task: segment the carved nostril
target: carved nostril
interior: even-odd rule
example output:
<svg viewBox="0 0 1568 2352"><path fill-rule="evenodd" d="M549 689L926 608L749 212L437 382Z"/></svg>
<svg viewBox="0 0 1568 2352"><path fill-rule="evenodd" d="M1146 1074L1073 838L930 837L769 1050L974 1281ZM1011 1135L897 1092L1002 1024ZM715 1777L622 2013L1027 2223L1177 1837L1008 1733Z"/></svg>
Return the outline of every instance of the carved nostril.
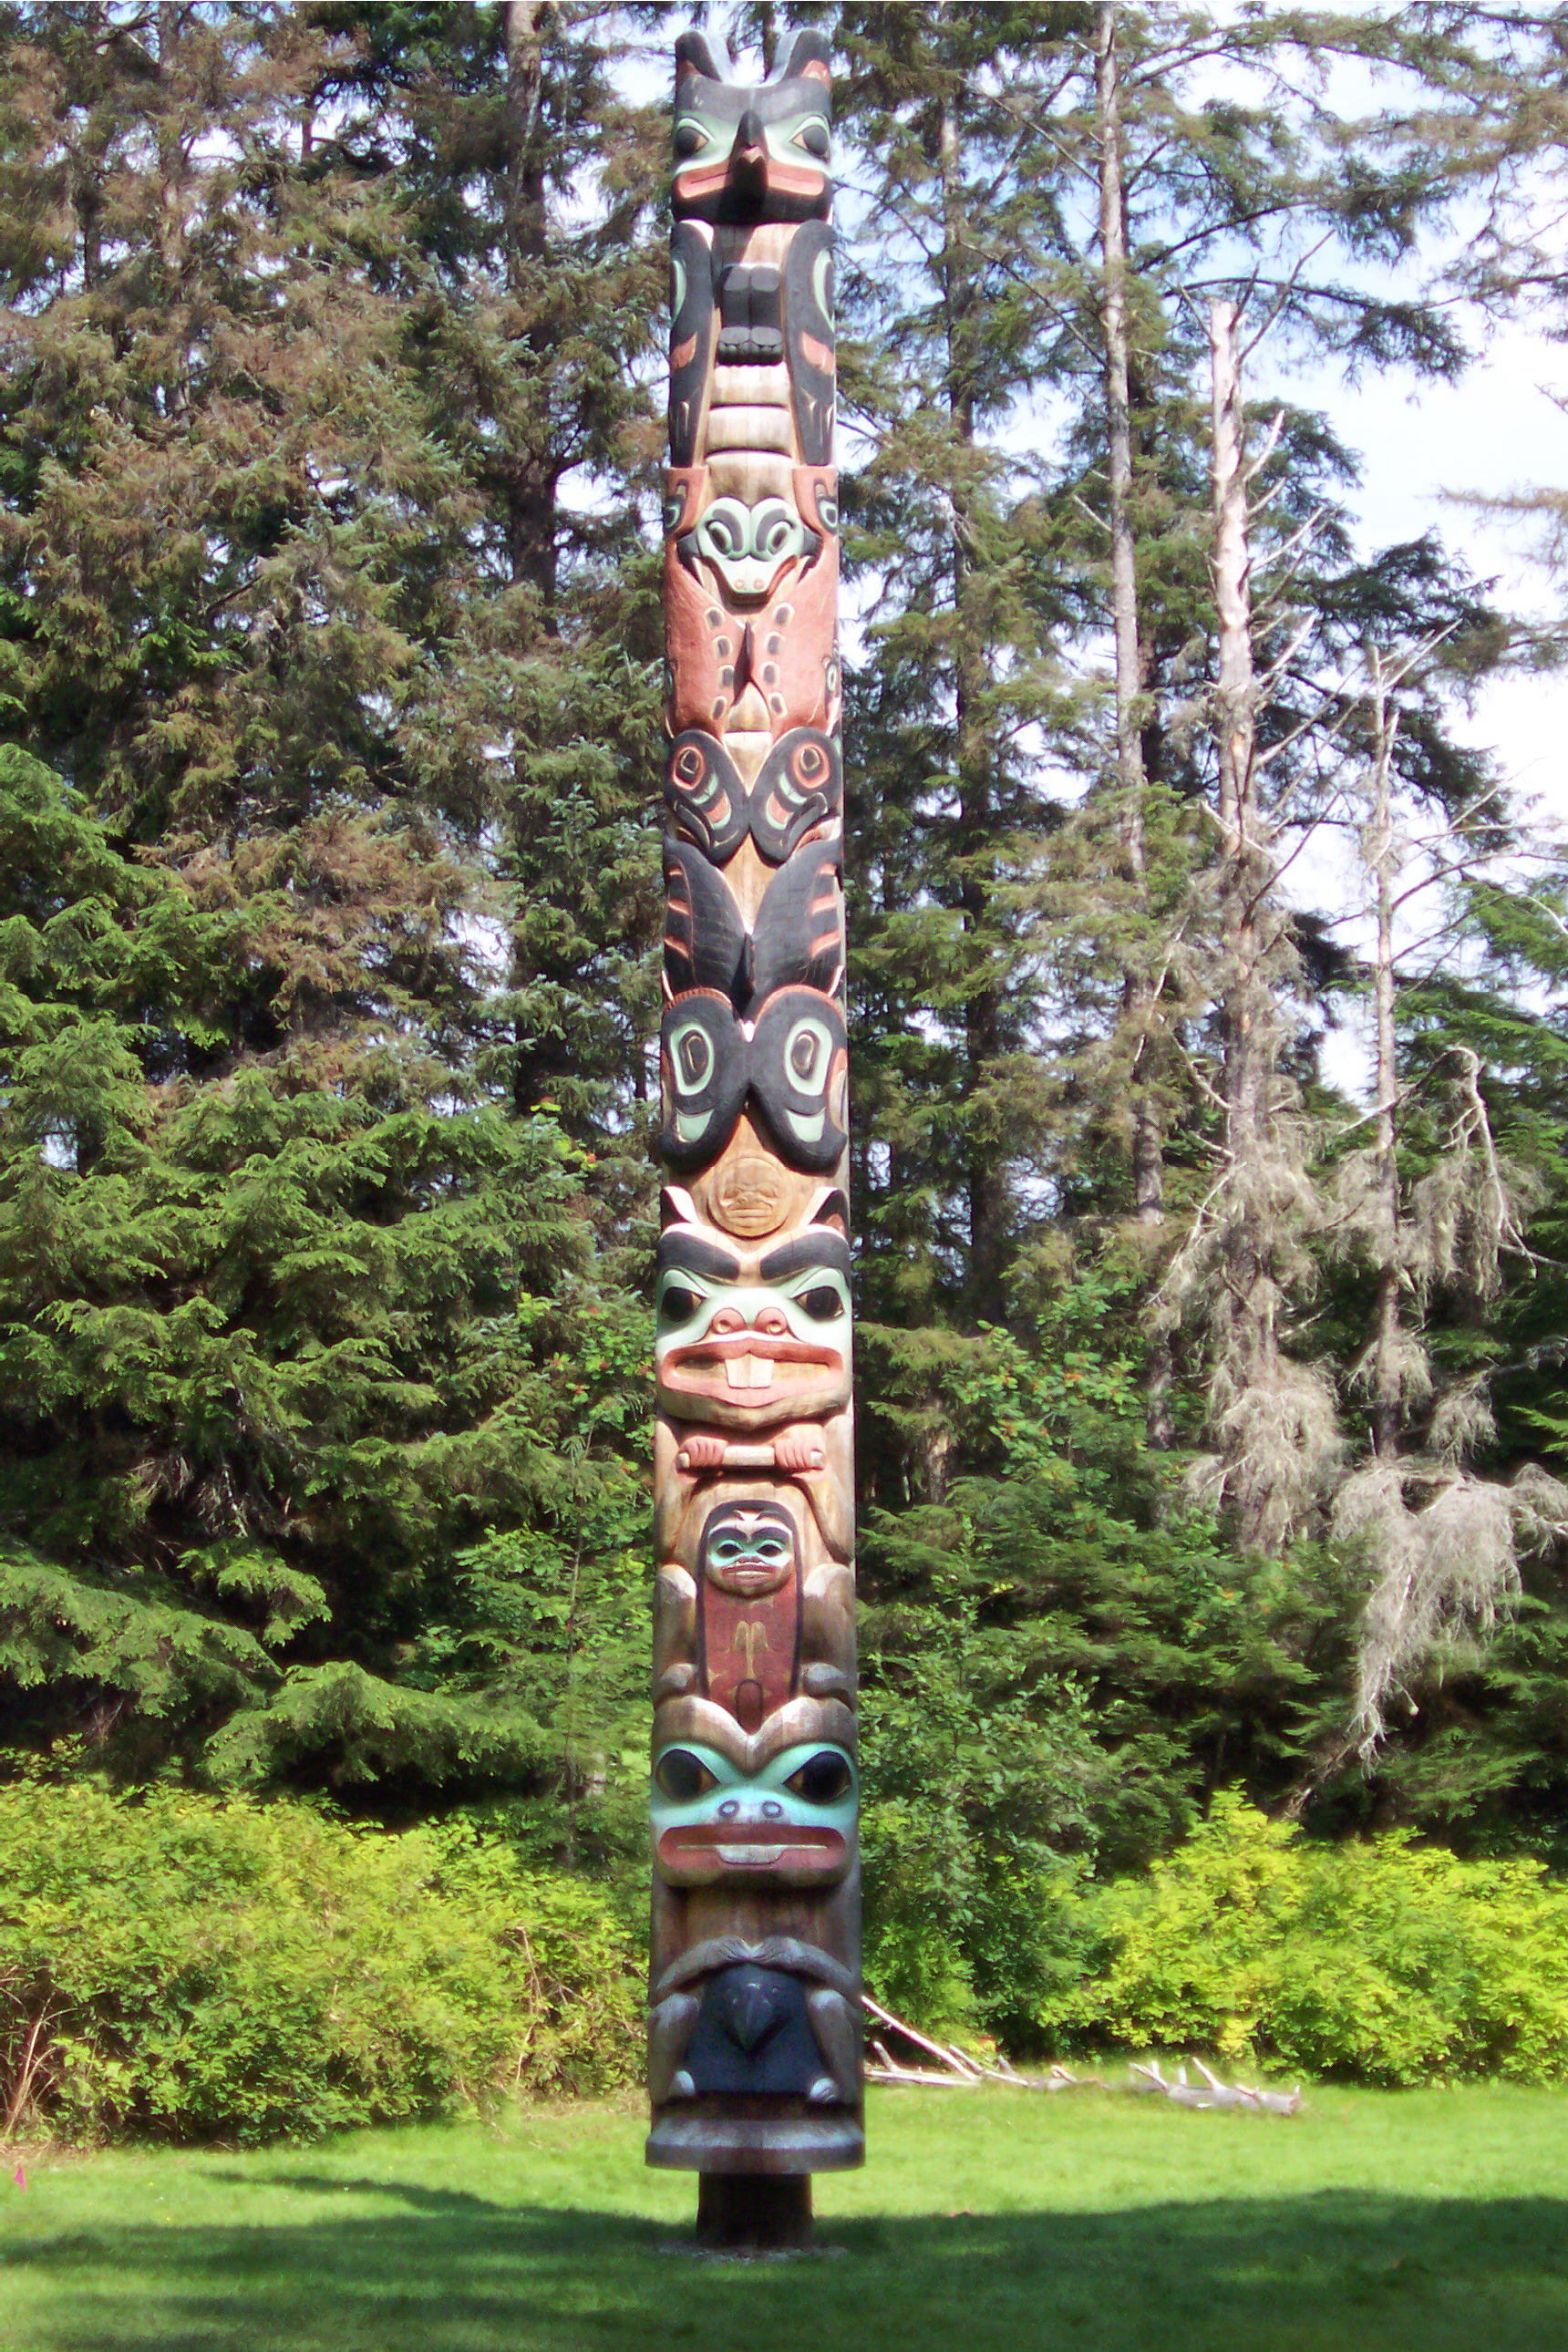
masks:
<svg viewBox="0 0 1568 2352"><path fill-rule="evenodd" d="M772 1336L781 1335L787 1331L788 1326L785 1318L778 1309L765 1309L757 1316L754 1327L759 1332Z"/></svg>
<svg viewBox="0 0 1568 2352"><path fill-rule="evenodd" d="M736 1308L727 1307L720 1310L713 1316L708 1328L711 1334L729 1334L742 1330L745 1327L744 1318Z"/></svg>
<svg viewBox="0 0 1568 2352"><path fill-rule="evenodd" d="M782 1818L784 1811L782 1804L775 1801L766 1801L762 1808L763 1814L765 1819L772 1820Z"/></svg>
<svg viewBox="0 0 1568 2352"><path fill-rule="evenodd" d="M739 1801L731 1799L721 1803L717 1809L718 1816L724 1820L733 1820L740 1811Z"/></svg>

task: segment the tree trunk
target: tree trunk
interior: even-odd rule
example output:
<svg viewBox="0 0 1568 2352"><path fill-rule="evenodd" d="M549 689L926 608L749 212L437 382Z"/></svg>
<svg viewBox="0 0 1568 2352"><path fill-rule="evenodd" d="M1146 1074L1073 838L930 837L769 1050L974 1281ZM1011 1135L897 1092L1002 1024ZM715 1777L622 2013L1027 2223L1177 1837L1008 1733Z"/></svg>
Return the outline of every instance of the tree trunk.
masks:
<svg viewBox="0 0 1568 2352"><path fill-rule="evenodd" d="M1103 272L1101 297L1115 670L1116 725L1121 838L1128 879L1142 900L1145 871L1142 709L1146 667L1139 624L1135 541L1131 512L1132 449L1124 180L1115 5L1103 5L1098 11L1095 56L1099 155L1100 227ZM1136 1066L1146 1052L1153 1014L1153 993L1147 972L1130 963L1122 982L1122 1017L1135 1059L1131 1093L1133 1207L1141 1224L1163 1223L1163 1137L1150 1085ZM1163 1331L1152 1339L1144 1377L1149 1440L1157 1445L1170 1443L1169 1390L1172 1373L1170 1339Z"/></svg>
<svg viewBox="0 0 1568 2352"><path fill-rule="evenodd" d="M1217 720L1219 780L1218 812L1224 865L1219 910L1226 986L1222 1006L1226 1162L1234 1194L1225 1278L1231 1295L1228 1325L1231 1382L1238 1390L1270 1391L1278 1384L1279 1360L1275 1282L1259 1222L1273 1055L1273 1007L1264 971L1260 913L1271 866L1257 793L1255 697L1244 411L1238 343L1239 306L1218 299L1210 305L1215 547L1214 574L1218 628ZM1260 1542L1264 1517L1258 1492L1244 1479L1237 1532L1244 1545Z"/></svg>
<svg viewBox="0 0 1568 2352"><path fill-rule="evenodd" d="M530 322L546 255L545 162L542 100L545 33L553 12L553 0L506 0L507 79L505 113L507 145L506 246L509 291L523 322ZM541 627L552 636L557 631L556 470L549 440L547 402L540 398L530 414L531 443L512 446L507 460L509 551L513 584L532 586L539 597ZM521 338L536 368L549 363L531 322L522 324Z"/></svg>
<svg viewBox="0 0 1568 2352"><path fill-rule="evenodd" d="M1376 1281L1371 1389L1373 1448L1378 1460L1394 1460L1399 1449L1401 1392L1400 1202L1397 1163L1397 1077L1394 1022L1394 847L1392 815L1392 761L1399 715L1391 710L1383 663L1374 648L1369 655L1375 749L1373 804L1367 856L1376 877L1377 938L1375 959L1375 1068L1374 1188L1383 1211L1377 1225L1381 1248Z"/></svg>
<svg viewBox="0 0 1568 2352"><path fill-rule="evenodd" d="M970 270L957 118L950 102L941 109L939 158L943 211L942 277L950 420L961 457L953 488L952 563L956 646L954 679L956 757L960 797L958 835L966 860L960 889L960 908L979 963L992 912L990 882L985 867L994 815L990 748L985 727L986 657L974 591L969 479L963 458L974 446L974 297ZM1002 1274L1007 1220L1007 1188L1003 1152L996 1140L970 1133L967 1176L972 1302L979 1315L996 1315L1003 1307ZM967 1090L973 1096L1001 1047L1001 992L985 985L971 988L964 1009Z"/></svg>

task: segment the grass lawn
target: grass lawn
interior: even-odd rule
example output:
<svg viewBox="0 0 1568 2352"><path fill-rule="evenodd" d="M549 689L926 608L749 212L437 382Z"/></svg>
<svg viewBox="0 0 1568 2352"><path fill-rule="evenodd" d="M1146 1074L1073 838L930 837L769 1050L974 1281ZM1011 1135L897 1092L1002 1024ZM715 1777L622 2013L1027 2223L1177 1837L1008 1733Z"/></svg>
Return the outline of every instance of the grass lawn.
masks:
<svg viewBox="0 0 1568 2352"><path fill-rule="evenodd" d="M685 2261L665 2252L694 2210L695 2181L642 2169L640 2115L603 2105L528 2110L498 2129L461 2126L361 2134L305 2149L129 2153L31 2164L25 2193L0 2175L0 2345L5 2352L1563 2352L1568 2346L1568 2095L1486 2088L1394 2095L1321 2091L1297 2118L1184 2112L1152 2099L999 2092L873 2094L869 2169L816 2183L820 2238L843 2256L750 2265Z"/></svg>

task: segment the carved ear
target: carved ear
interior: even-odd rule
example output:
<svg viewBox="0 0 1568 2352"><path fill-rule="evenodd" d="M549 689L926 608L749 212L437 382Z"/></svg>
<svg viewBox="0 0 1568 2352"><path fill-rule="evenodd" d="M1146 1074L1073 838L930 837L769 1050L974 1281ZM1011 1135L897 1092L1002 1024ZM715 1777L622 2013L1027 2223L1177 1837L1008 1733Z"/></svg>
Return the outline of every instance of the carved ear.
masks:
<svg viewBox="0 0 1568 2352"><path fill-rule="evenodd" d="M780 81L808 75L825 82L830 80L831 49L828 40L820 33L807 28L798 32L781 66L776 68L772 79Z"/></svg>
<svg viewBox="0 0 1568 2352"><path fill-rule="evenodd" d="M661 1224L679 1223L697 1224L700 1222L694 1200L687 1188L668 1184L660 1191Z"/></svg>
<svg viewBox="0 0 1568 2352"><path fill-rule="evenodd" d="M847 1239L849 1213L847 1196L840 1188L825 1188L815 1197L807 1222L812 1224L825 1226L840 1232Z"/></svg>
<svg viewBox="0 0 1568 2352"><path fill-rule="evenodd" d="M727 79L727 58L716 62L714 51L706 35L695 29L688 29L679 36L675 45L676 74L678 85L683 75L693 74L710 80L721 81Z"/></svg>

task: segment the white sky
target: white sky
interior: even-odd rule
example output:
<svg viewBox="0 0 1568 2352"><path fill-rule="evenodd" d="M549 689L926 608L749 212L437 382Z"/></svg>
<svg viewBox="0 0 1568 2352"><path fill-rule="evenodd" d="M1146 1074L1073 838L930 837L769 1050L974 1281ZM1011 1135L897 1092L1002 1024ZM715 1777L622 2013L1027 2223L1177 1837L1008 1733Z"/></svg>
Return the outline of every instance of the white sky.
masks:
<svg viewBox="0 0 1568 2352"><path fill-rule="evenodd" d="M1539 564L1530 560L1531 531L1521 520L1477 512L1461 502L1468 491L1494 497L1542 485L1568 488L1568 418L1549 395L1554 388L1568 394L1568 351L1523 325L1500 331L1481 360L1456 384L1418 383L1408 373L1391 373L1350 388L1330 373L1290 370L1290 396L1325 410L1345 444L1362 456L1364 474L1350 503L1360 511L1365 550L1436 530L1480 578L1495 580L1500 604L1543 616L1552 609L1552 593ZM1484 688L1468 734L1500 755L1508 778L1526 797L1540 796L1558 813L1568 817L1568 673L1501 681ZM1262 398L1273 388L1266 366L1260 366L1256 388Z"/></svg>
<svg viewBox="0 0 1568 2352"><path fill-rule="evenodd" d="M1492 582L1500 609L1544 618L1566 603L1531 553L1534 535L1525 521L1479 511L1464 502L1467 492L1493 498L1543 486L1568 488L1568 418L1550 395L1568 392L1568 350L1521 322L1496 331L1480 357L1456 384L1420 383L1410 371L1387 373L1350 387L1334 371L1291 367L1287 377L1270 376L1266 351L1259 351L1251 388L1263 400L1275 389L1329 415L1340 437L1363 461L1363 479L1348 502L1360 517L1363 552L1436 530L1481 581ZM1457 732L1493 755L1519 803L1535 803L1540 819L1568 824L1568 671L1499 679L1481 688L1472 713L1458 718ZM1352 1015L1324 1041L1325 1075L1354 1097L1366 1099L1370 1049ZM1329 860L1308 856L1299 876L1300 897L1324 906L1335 903ZM1349 926L1339 936L1348 943L1363 944Z"/></svg>

